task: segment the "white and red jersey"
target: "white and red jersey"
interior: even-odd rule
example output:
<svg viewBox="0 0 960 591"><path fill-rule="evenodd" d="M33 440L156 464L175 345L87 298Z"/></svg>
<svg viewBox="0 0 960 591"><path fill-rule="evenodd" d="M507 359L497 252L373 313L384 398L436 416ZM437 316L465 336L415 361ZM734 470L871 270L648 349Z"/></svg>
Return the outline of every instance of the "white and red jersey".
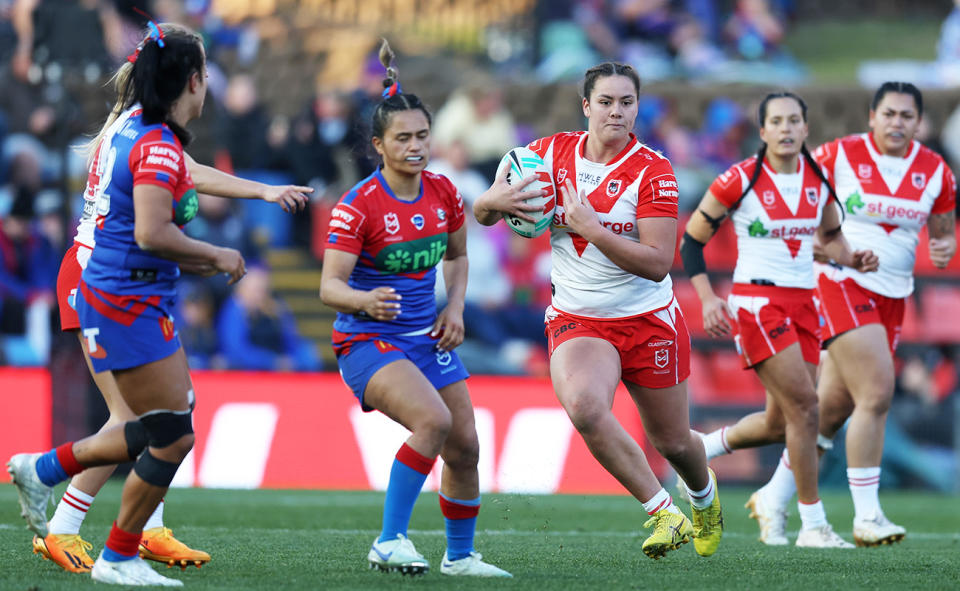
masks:
<svg viewBox="0 0 960 591"><path fill-rule="evenodd" d="M759 164L755 156L734 165L715 180L709 190L718 200L729 208L737 206L731 217L737 237L738 256L733 279L735 283L749 284L756 281L769 282L781 287L812 289L815 283L813 268L813 238L819 226L824 206L829 199L829 189L803 157L799 158L797 170L789 174L775 172L765 160L761 165L761 171L750 191L739 200Z"/></svg>
<svg viewBox="0 0 960 591"><path fill-rule="evenodd" d="M945 213L954 210L956 197L956 179L940 155L913 140L905 158L882 155L870 134L865 133L837 139L822 146L813 154L835 182L835 189L844 206L846 217L843 226L843 233L853 249L870 249L879 257L879 268L877 272L863 273L847 268L838 269L818 266L837 282L849 277L868 290L893 298L904 298L912 293L914 284L913 273L919 231L931 215Z"/></svg>
<svg viewBox="0 0 960 591"><path fill-rule="evenodd" d="M634 242L639 242L637 220L649 217L677 217L678 189L673 170L667 159L639 142L632 136L624 150L607 163L594 163L583 157L588 134L584 131L558 134L532 142L529 146L551 166L554 182L558 188L569 177L578 192L585 192L603 227ZM591 318L621 318L639 315L668 306L673 298L672 282L669 275L657 282L634 275L615 264L594 245L570 230L566 223L562 195L558 192L551 233L552 261L553 307L564 313Z"/></svg>
<svg viewBox="0 0 960 591"><path fill-rule="evenodd" d="M109 208L109 195L96 189L110 183L103 183L103 177L112 171L112 162L108 162L111 151L113 139L119 129L124 126L132 114L140 108L138 103L121 113L117 118L108 128L103 139L97 147L89 169L88 180L83 196L84 201L75 236L74 241L90 249L94 249L95 243L94 236L97 222L106 212L101 210L98 215L98 209L103 210ZM89 257L89 251L81 264L84 268ZM98 197L101 203L98 204Z"/></svg>

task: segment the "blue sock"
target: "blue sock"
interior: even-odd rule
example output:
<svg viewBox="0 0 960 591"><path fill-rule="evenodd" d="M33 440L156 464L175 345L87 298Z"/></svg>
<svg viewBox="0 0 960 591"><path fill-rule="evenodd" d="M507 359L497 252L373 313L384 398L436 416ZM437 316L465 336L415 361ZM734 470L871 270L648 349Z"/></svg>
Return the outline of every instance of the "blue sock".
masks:
<svg viewBox="0 0 960 591"><path fill-rule="evenodd" d="M36 466L37 474L41 482L49 486L53 486L69 478L66 472L63 468L58 458L56 449L53 449L40 456L37 461Z"/></svg>
<svg viewBox="0 0 960 591"><path fill-rule="evenodd" d="M124 555L117 552L105 546L101 554L104 560L112 562L120 562L134 559L138 555L136 554L129 556Z"/></svg>
<svg viewBox="0 0 960 591"><path fill-rule="evenodd" d="M452 499L440 493L440 503L442 512L444 516L447 542L447 558L452 561L468 557L474 550L474 541L477 517L481 501L480 497L470 500Z"/></svg>
<svg viewBox="0 0 960 591"><path fill-rule="evenodd" d="M416 501L434 461L421 455L404 443L394 460L386 493L381 534L378 541L387 541L395 539L398 534L406 535L413 508Z"/></svg>

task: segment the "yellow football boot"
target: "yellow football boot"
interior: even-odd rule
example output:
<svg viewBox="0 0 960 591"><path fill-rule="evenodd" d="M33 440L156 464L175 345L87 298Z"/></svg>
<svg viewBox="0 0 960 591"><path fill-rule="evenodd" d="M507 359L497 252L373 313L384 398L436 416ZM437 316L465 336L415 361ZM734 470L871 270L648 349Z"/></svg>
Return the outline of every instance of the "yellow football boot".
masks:
<svg viewBox="0 0 960 591"><path fill-rule="evenodd" d="M175 538L171 530L165 527L157 527L143 531L143 535L140 543L139 554L142 558L163 563L170 567L179 565L183 571L191 564L199 568L211 560L210 555L204 551L193 550Z"/></svg>
<svg viewBox="0 0 960 591"><path fill-rule="evenodd" d="M647 556L656 560L663 556L670 550L679 549L681 545L688 542L694 531L689 519L683 513L674 513L664 508L652 516L644 524L645 528L653 526L655 531L643 542L642 550Z"/></svg>
<svg viewBox="0 0 960 591"><path fill-rule="evenodd" d="M715 553L722 537L723 529L723 522L722 509L720 504L716 476L712 469L707 468L714 488L714 497L710 506L700 510L691 505L694 536L694 546L697 553L701 556L707 557Z"/></svg>
<svg viewBox="0 0 960 591"><path fill-rule="evenodd" d="M83 540L78 534L48 534L44 539L34 535L32 544L34 554L39 553L46 560L50 560L68 572L79 573L89 573L93 565L93 561L86 551L92 550L92 544Z"/></svg>

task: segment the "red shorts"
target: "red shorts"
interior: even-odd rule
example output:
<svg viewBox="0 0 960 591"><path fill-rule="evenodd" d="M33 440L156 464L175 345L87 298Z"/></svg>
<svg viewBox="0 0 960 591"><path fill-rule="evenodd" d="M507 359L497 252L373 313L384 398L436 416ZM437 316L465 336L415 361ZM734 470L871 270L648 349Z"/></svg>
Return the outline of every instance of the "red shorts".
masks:
<svg viewBox="0 0 960 591"><path fill-rule="evenodd" d="M820 313L823 318L824 343L854 328L873 323L878 323L884 325L891 354L895 353L899 341L905 310L905 298L892 298L875 293L862 287L850 277L838 282L829 278L824 274L820 274L818 278L817 295L820 301L819 305Z"/></svg>
<svg viewBox="0 0 960 591"><path fill-rule="evenodd" d="M642 386L652 388L666 388L682 383L690 375L690 338L679 306L674 298L671 304L661 309L634 317L611 319L587 318L568 314L549 308L546 323L549 352L551 356L560 344L577 337L590 337L602 339L612 344L620 354L621 379Z"/></svg>
<svg viewBox="0 0 960 591"><path fill-rule="evenodd" d="M75 307L75 301L76 293L83 269L89 259L92 249L75 242L66 253L62 260L57 279L57 299L62 331L78 330L80 326L79 319Z"/></svg>
<svg viewBox="0 0 960 591"><path fill-rule="evenodd" d="M819 363L821 329L812 289L793 288L735 283L728 299L728 305L734 316L737 332L734 338L745 368L750 368L780 352L795 343L799 343L803 359L809 363Z"/></svg>

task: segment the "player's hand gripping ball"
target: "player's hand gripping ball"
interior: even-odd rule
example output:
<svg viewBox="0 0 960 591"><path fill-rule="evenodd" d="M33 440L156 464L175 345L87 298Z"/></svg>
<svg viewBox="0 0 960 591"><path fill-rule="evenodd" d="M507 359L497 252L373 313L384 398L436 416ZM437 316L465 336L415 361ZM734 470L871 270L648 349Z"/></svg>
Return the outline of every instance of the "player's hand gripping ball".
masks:
<svg viewBox="0 0 960 591"><path fill-rule="evenodd" d="M542 206L539 210L527 214L534 219L532 223L509 214L503 216L509 228L519 235L528 238L533 238L542 235L552 222L556 193L552 178L552 171L549 165L535 152L525 147L517 147L509 151L501 160L498 170L498 177L505 167L508 169L506 179L508 184L514 185L531 176L535 176L537 180L524 187L525 192L545 190L544 196L527 199L526 204Z"/></svg>

